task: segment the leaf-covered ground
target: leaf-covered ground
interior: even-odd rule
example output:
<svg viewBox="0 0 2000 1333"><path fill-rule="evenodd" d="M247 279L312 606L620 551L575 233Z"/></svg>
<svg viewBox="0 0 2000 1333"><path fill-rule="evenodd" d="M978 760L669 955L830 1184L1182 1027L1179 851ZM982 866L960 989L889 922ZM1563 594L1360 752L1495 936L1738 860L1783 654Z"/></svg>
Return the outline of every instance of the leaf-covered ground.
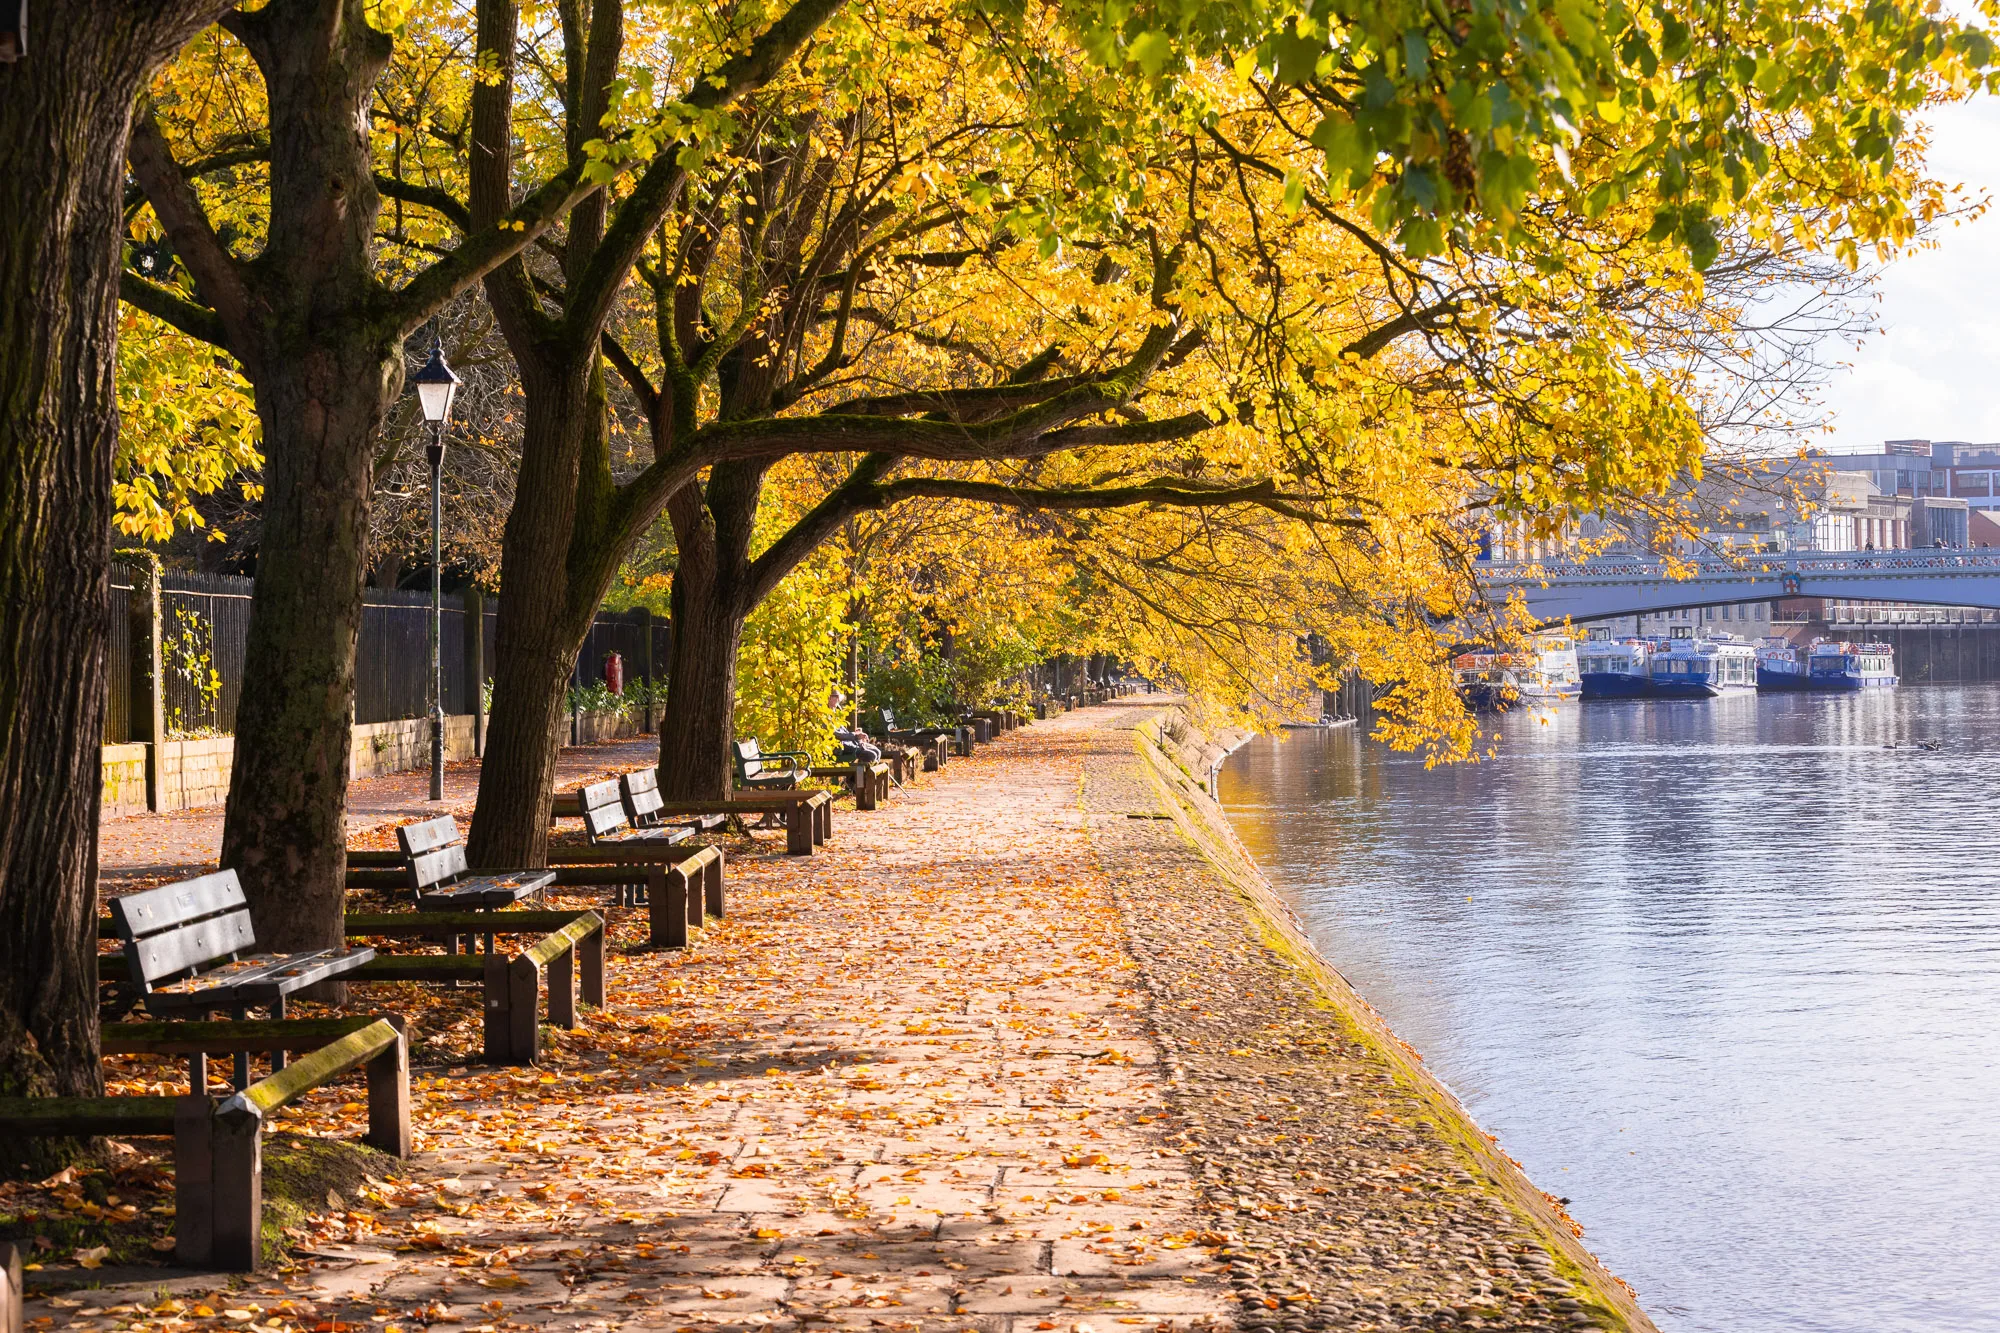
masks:
<svg viewBox="0 0 2000 1333"><path fill-rule="evenodd" d="M831 843L809 859L780 856L781 834L730 844L730 914L683 953L644 949L642 912L615 921L608 1010L553 1038L545 1068L480 1067L473 996L417 987L363 991L369 1008L417 1013L417 1155L292 1225L284 1260L251 1280L158 1276L39 1299L28 1310L37 1327L184 1329L231 1326L327 1333L442 1325L467 1329L887 1329L899 1333L1164 1330L1626 1326L1596 1294L1573 1246L1540 1232L1366 1034L1322 1001L1246 904L1169 821L1129 818L1174 807L1134 751L1134 706L1090 709L1008 735L865 815L842 807ZM292 1132L356 1137L365 1116L353 1086L329 1089L283 1117Z"/></svg>

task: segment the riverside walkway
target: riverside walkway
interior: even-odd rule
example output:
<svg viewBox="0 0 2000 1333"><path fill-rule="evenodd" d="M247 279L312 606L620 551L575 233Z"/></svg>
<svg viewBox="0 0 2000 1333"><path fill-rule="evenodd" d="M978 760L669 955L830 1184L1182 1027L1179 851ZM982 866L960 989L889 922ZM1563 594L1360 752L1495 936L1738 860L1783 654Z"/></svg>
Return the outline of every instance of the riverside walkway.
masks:
<svg viewBox="0 0 2000 1333"><path fill-rule="evenodd" d="M415 1069L420 1154L296 1223L290 1265L240 1282L198 1276L31 1302L28 1313L74 1329L242 1327L324 1333L446 1325L467 1329L888 1330L892 1333L1115 1333L1119 1331L1652 1328L1556 1217L1291 933L1280 906L1249 880L1204 797L1133 730L1163 711L1156 700L1087 708L1010 734L870 813L843 815L832 843L811 859L732 851L730 915L685 952L646 952L633 916L616 922L608 988L613 1008L554 1038L547 1068L510 1071L439 1062ZM301 1113L314 1132L357 1134L363 1113L336 1091Z"/></svg>

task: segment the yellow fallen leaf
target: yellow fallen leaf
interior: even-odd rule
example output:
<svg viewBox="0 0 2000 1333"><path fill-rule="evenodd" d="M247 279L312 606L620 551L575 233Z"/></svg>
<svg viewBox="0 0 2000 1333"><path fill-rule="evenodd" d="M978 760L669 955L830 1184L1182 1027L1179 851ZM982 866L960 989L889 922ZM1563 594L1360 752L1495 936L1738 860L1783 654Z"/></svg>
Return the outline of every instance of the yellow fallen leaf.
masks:
<svg viewBox="0 0 2000 1333"><path fill-rule="evenodd" d="M109 1250L108 1246L98 1246L85 1249L79 1249L74 1254L74 1258L79 1265L87 1269L95 1269L100 1267L104 1258L108 1256Z"/></svg>

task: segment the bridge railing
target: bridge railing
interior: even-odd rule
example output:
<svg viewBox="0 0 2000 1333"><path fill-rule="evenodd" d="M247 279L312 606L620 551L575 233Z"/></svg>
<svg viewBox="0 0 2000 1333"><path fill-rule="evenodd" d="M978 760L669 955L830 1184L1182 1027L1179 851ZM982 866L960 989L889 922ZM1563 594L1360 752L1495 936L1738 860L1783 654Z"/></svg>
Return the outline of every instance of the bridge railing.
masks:
<svg viewBox="0 0 2000 1333"><path fill-rule="evenodd" d="M1570 579L1595 580L1612 579L1685 580L1788 574L1834 574L1860 572L1962 572L1988 574L2000 572L2000 552L1964 551L1917 548L1912 550L1843 552L1808 552L1728 558L1703 558L1678 561L1601 559L1571 562L1525 561L1483 563L1475 568L1477 577L1484 582L1518 583Z"/></svg>

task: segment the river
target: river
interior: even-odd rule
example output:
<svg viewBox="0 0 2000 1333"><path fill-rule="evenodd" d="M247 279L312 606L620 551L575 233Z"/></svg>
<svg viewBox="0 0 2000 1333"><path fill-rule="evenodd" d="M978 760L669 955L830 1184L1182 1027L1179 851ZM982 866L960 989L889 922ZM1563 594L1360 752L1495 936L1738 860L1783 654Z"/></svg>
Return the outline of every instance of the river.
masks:
<svg viewBox="0 0 2000 1333"><path fill-rule="evenodd" d="M1591 1247L1630 1284L1665 1333L1966 1333L2000 1326L2000 877L2000 686L1912 688L1866 696L1751 695L1704 702L1595 702L1499 719L1499 758L1435 771L1347 730L1254 741L1225 764L1218 789L1242 839L1306 922L1320 948L1544 1189L1566 1198Z"/></svg>

